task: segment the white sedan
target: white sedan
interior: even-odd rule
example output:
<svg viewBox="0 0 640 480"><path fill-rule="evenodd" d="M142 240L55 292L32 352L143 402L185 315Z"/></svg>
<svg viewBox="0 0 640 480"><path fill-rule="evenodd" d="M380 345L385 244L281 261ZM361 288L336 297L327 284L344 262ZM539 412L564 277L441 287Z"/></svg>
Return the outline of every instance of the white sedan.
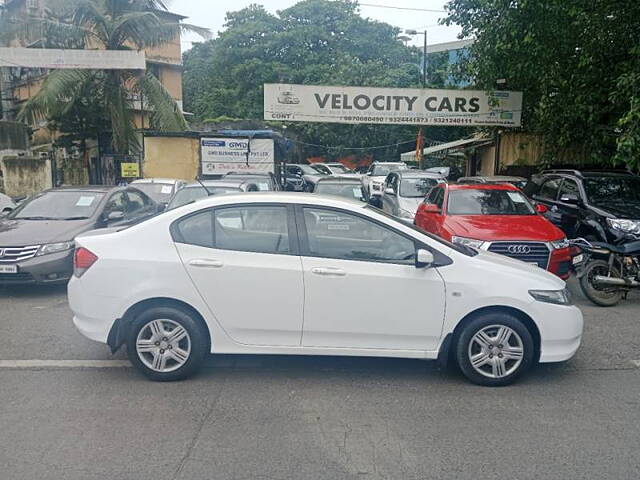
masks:
<svg viewBox="0 0 640 480"><path fill-rule="evenodd" d="M453 360L471 382L493 386L509 384L536 362L560 362L572 357L580 345L583 323L581 311L571 304L564 282L546 271L509 258L444 242L363 204L329 196L276 192L214 196L164 213L121 231L87 233L76 238L75 271L68 290L76 327L88 338L108 344L114 352L125 343L131 362L153 380L177 380L194 373L209 353L343 355Z"/></svg>

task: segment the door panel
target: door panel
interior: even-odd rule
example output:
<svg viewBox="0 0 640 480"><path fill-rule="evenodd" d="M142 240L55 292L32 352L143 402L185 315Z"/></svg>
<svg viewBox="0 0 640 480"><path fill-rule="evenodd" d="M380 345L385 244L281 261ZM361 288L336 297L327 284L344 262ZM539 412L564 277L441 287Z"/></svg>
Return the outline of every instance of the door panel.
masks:
<svg viewBox="0 0 640 480"><path fill-rule="evenodd" d="M172 227L172 232L179 255L194 285L222 327L232 339L239 343L250 345L299 346L301 341L303 312L303 278L301 260L297 253L297 242L292 217L284 206L250 204L206 210L183 218Z"/></svg>
<svg viewBox="0 0 640 480"><path fill-rule="evenodd" d="M445 306L445 284L436 269L417 269L414 264L415 246L414 241L387 227L367 218L338 210L311 207L301 209L298 223L303 229L302 261L305 289L303 339L302 346L411 350L436 350L440 338Z"/></svg>

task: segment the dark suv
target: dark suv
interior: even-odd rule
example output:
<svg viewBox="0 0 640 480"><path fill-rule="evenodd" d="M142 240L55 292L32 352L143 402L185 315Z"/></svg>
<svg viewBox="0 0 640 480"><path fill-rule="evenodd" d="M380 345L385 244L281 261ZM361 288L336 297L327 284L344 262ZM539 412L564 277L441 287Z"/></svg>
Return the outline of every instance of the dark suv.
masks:
<svg viewBox="0 0 640 480"><path fill-rule="evenodd" d="M548 208L545 216L564 231L568 238L584 237L589 240L618 244L640 239L640 177L629 173L617 172L562 170L547 170L533 177L523 190L532 199Z"/></svg>

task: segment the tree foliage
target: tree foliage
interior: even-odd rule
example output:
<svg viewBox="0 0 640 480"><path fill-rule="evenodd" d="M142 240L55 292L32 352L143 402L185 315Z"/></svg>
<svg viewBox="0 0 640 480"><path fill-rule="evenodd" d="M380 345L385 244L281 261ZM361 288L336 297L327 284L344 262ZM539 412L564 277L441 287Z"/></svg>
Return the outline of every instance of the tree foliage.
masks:
<svg viewBox="0 0 640 480"><path fill-rule="evenodd" d="M83 131L91 130L105 119L112 134L113 149L123 154L138 148L133 111L134 103L141 94L149 111L153 128L161 130L182 130L187 126L179 106L156 77L151 72L142 73L138 71L109 69L101 70L86 70L60 69L48 74L38 92L27 101L19 113L19 119L34 123L47 119L68 131L70 127L61 124L71 120L73 113L84 113L93 125L85 124ZM4 20L15 28L6 30L4 34L19 37L25 33L40 32L42 46L50 48L74 48L119 50L144 49L157 47L175 39L182 29L201 30L166 19L160 14L167 9L162 0L66 0L48 2L43 17Z"/></svg>
<svg viewBox="0 0 640 480"><path fill-rule="evenodd" d="M420 57L417 49L407 47L398 39L399 29L387 24L361 18L356 1L305 0L273 16L261 6L253 5L240 11L228 13L224 30L217 39L196 45L184 55L184 84L185 108L201 119L224 116L251 119L263 119L263 84L280 82L300 84L393 87L420 87ZM309 154L340 154L344 147L370 147L415 139L416 127L375 125L344 125L313 123L290 123L288 129L305 142L336 147L331 150L310 146L305 150ZM377 153L383 157L397 154L395 146ZM435 129L427 135L433 138L451 131Z"/></svg>
<svg viewBox="0 0 640 480"><path fill-rule="evenodd" d="M640 164L640 137L638 81L640 73L637 47L640 43L640 3L632 0L516 0L451 0L447 5L449 23L456 23L462 27L462 35L476 38L463 73L474 78L478 88L495 88L497 78L506 78L508 89L524 91L524 129L543 135L548 155L552 156L562 148L583 147L590 160L605 164L621 160L636 169Z"/></svg>

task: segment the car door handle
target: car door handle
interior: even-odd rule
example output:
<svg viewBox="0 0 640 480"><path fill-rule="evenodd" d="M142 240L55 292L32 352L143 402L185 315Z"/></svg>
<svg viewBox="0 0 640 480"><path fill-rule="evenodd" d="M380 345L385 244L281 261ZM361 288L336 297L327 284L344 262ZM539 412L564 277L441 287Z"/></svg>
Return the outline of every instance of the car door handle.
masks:
<svg viewBox="0 0 640 480"><path fill-rule="evenodd" d="M325 276L346 276L346 272L342 269L329 267L318 267L310 269L313 274Z"/></svg>
<svg viewBox="0 0 640 480"><path fill-rule="evenodd" d="M218 260L202 259L194 259L189 261L189 265L196 267L207 268L219 268L223 266L223 262Z"/></svg>

